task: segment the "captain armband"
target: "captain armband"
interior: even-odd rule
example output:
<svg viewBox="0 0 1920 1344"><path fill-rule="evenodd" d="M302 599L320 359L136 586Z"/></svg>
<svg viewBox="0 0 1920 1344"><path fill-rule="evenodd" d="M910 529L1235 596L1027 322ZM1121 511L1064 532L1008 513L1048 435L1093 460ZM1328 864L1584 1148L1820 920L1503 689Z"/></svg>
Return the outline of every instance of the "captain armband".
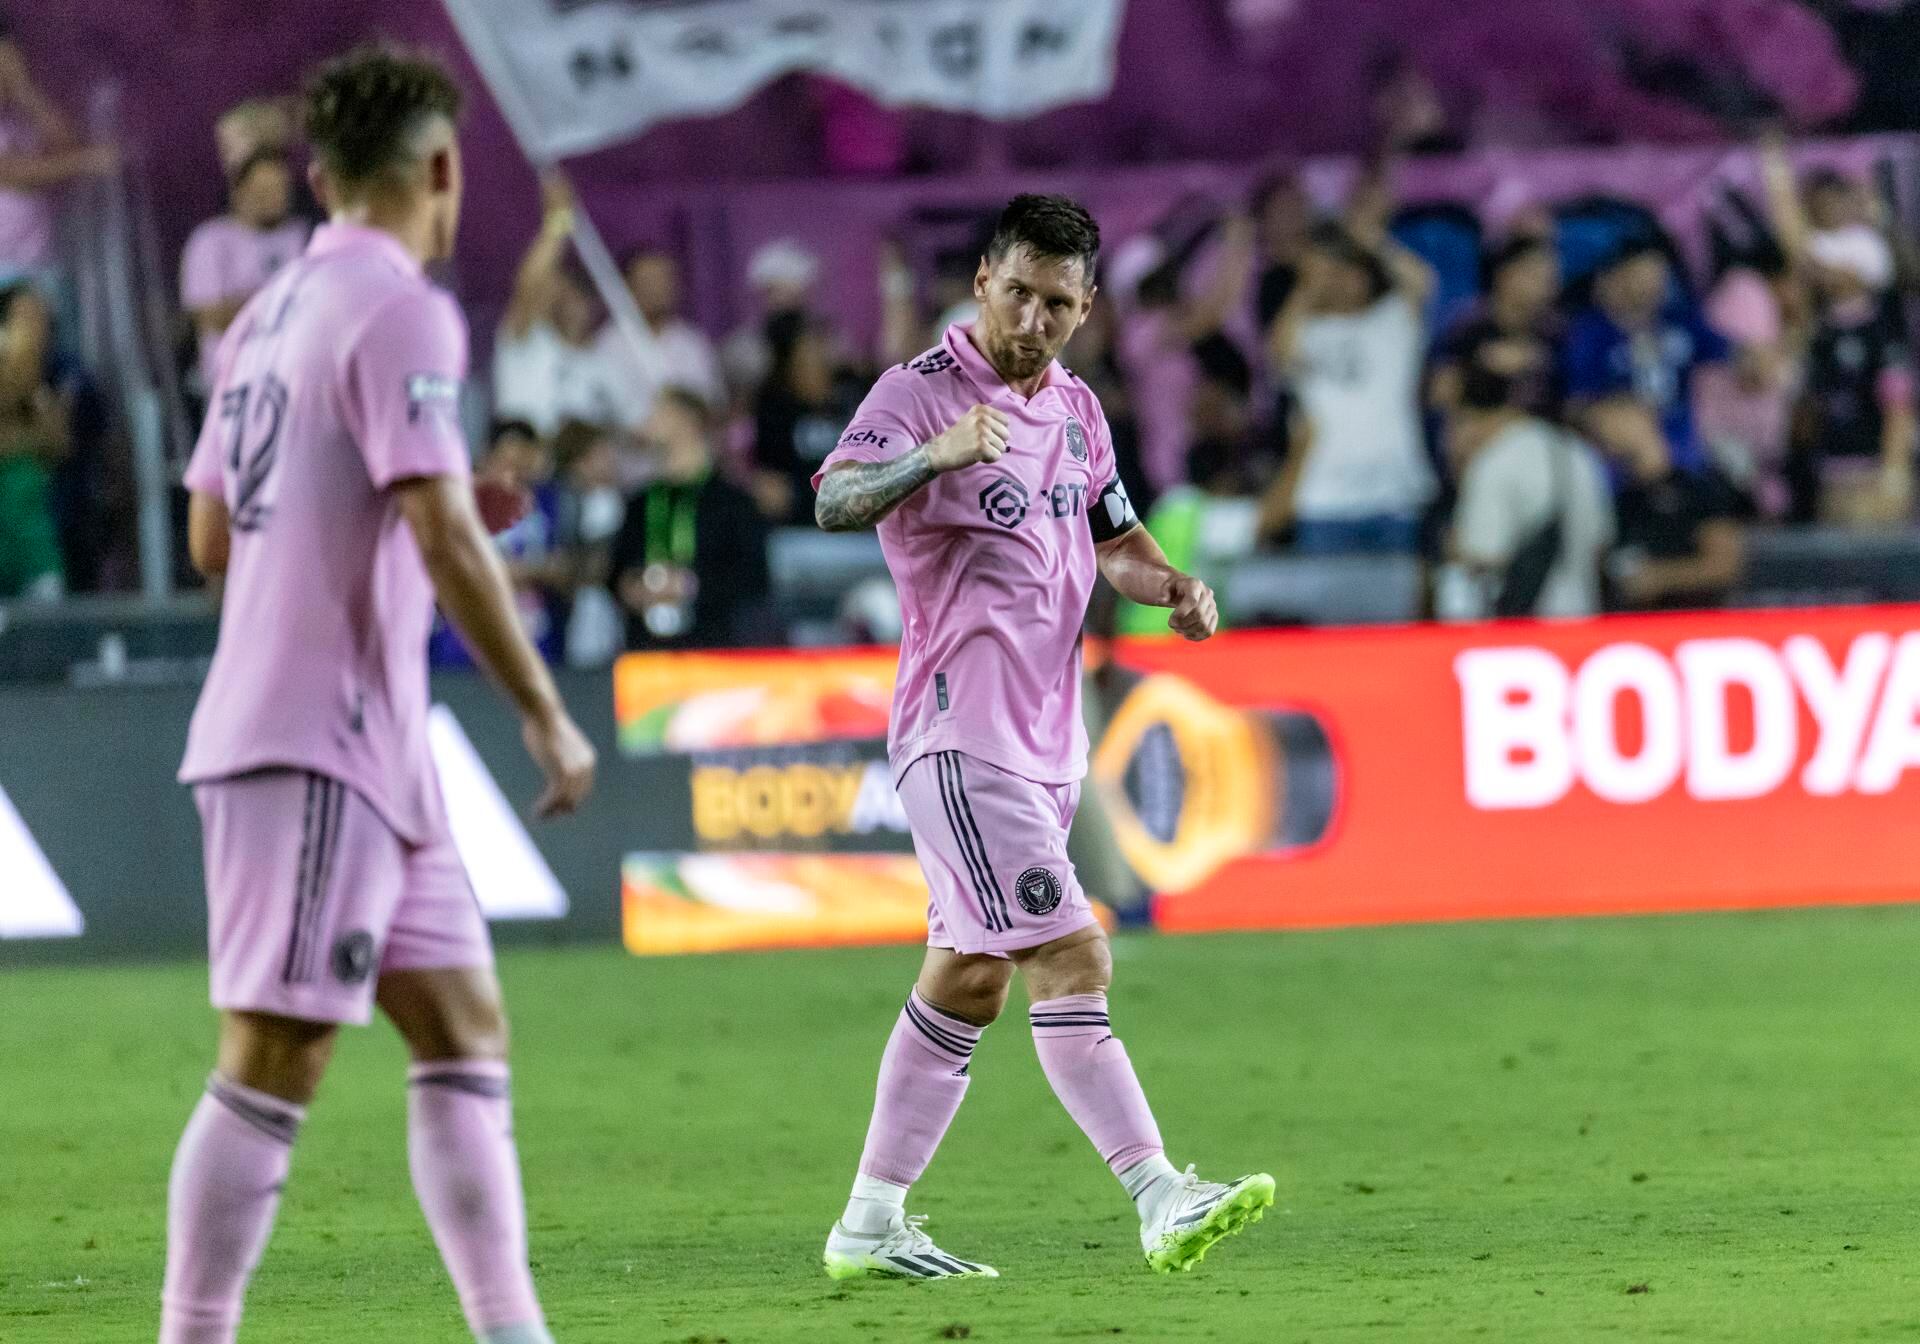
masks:
<svg viewBox="0 0 1920 1344"><path fill-rule="evenodd" d="M1140 523L1122 482L1117 475L1101 489L1088 513L1089 524L1094 543L1100 544L1122 536Z"/></svg>

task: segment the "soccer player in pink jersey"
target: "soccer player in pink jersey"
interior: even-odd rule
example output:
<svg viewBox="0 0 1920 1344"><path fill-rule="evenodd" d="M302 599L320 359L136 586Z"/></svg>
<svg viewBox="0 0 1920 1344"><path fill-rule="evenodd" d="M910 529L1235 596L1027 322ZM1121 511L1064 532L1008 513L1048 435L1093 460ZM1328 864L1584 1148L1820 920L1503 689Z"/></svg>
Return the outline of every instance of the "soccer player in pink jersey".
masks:
<svg viewBox="0 0 1920 1344"><path fill-rule="evenodd" d="M426 644L435 595L523 715L525 744L547 778L540 812L570 811L590 790L596 760L517 621L510 587L477 510L457 411L469 345L459 309L422 272L452 246L461 198L457 88L434 63L375 48L323 67L305 95L314 187L332 219L241 311L219 346L209 418L188 467L190 548L199 568L226 577L220 639L180 769L203 817L213 1004L222 1011L216 1066L177 1150L170 1185L161 1344L228 1344L236 1335L246 1283L268 1239L298 1131L343 1023L366 1024L376 1001L409 1047L409 1154L414 1186L476 1339L492 1344L551 1344L528 1269L525 1216L509 1109L505 1021L486 928L454 847L427 748Z"/></svg>
<svg viewBox="0 0 1920 1344"><path fill-rule="evenodd" d="M931 1159L968 1089L971 1052L1002 1009L1016 967L1025 979L1036 1051L1053 1089L1137 1205L1148 1266L1159 1271L1190 1269L1213 1244L1257 1219L1273 1199L1273 1177L1257 1173L1222 1185L1173 1168L1126 1052L1109 1027L1110 949L1066 854L1088 748L1080 708L1080 634L1096 572L1134 602L1171 608L1170 628L1194 641L1217 629L1216 601L1206 584L1175 569L1137 518L1118 479L1108 424L1093 392L1055 360L1094 302L1099 230L1085 209L1065 198L1021 195L1006 207L974 282L981 315L971 327L950 326L941 345L882 377L815 478L817 522L831 531L876 526L902 603L903 637L889 732L890 763L930 891L928 953L881 1060L876 1103L848 1206L826 1242L825 1265L831 1276L996 1277L996 1270L942 1252L903 1210L907 1191Z"/></svg>

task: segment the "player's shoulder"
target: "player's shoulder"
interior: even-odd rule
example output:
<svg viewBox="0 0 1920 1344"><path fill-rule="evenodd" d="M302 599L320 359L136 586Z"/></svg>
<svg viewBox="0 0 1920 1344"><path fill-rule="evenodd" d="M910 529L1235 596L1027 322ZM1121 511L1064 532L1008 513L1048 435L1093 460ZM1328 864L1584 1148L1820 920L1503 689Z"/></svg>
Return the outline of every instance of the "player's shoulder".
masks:
<svg viewBox="0 0 1920 1344"><path fill-rule="evenodd" d="M887 369L876 379L867 397L868 403L896 407L933 408L952 402L966 392L967 388L951 352L942 344Z"/></svg>
<svg viewBox="0 0 1920 1344"><path fill-rule="evenodd" d="M1104 410L1098 395L1087 381L1064 365L1059 365L1062 379L1057 386L1075 415L1081 420L1104 423Z"/></svg>

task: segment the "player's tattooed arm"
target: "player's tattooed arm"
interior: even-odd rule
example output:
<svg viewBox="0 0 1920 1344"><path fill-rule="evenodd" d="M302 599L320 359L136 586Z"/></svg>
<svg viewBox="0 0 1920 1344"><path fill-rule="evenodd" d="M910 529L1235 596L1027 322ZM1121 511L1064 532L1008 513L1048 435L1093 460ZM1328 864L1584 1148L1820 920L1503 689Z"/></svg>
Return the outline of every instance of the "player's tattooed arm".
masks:
<svg viewBox="0 0 1920 1344"><path fill-rule="evenodd" d="M871 528L938 474L930 462L924 445L889 461L873 463L847 463L835 467L823 478L816 500L816 522L828 532Z"/></svg>
<svg viewBox="0 0 1920 1344"><path fill-rule="evenodd" d="M855 530L875 525L937 475L980 463L994 463L1007 449L1008 420L1001 411L978 404L963 414L951 429L905 454L885 462L844 464L834 467L823 479L816 500L816 522L827 531Z"/></svg>

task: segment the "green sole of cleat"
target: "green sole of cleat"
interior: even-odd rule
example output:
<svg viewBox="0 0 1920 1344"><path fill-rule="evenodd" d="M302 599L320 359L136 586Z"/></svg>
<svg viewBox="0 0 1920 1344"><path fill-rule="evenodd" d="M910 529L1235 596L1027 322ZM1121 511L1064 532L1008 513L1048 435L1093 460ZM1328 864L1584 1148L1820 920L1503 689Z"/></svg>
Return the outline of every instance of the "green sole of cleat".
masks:
<svg viewBox="0 0 1920 1344"><path fill-rule="evenodd" d="M1276 1185L1272 1176L1262 1173L1244 1179L1232 1195L1217 1206L1205 1221L1187 1230L1177 1242L1162 1245L1146 1256L1149 1268L1160 1273L1190 1272L1216 1243L1240 1232L1263 1217L1265 1210L1274 1203Z"/></svg>

